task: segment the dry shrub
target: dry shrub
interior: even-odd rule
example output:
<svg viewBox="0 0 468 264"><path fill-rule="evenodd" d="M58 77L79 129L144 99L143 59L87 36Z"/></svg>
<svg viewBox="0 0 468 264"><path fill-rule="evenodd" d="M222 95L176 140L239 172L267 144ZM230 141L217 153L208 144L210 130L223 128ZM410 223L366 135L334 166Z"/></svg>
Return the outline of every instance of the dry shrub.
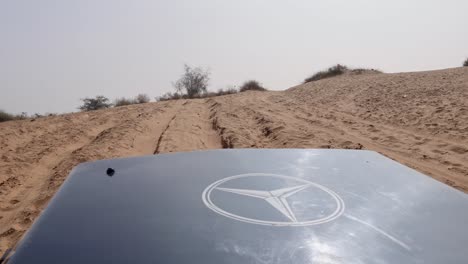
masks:
<svg viewBox="0 0 468 264"><path fill-rule="evenodd" d="M12 114L6 112L2 110L0 110L0 122L10 121L11 120L15 120L16 118L16 116Z"/></svg>
<svg viewBox="0 0 468 264"><path fill-rule="evenodd" d="M377 69L358 68L352 69L346 66L339 64L336 65L331 67L325 70L321 71L320 71L305 79L304 82L305 83L311 82L333 77L341 75L347 73L354 75L357 75L367 73L383 73L383 72Z"/></svg>
<svg viewBox="0 0 468 264"><path fill-rule="evenodd" d="M138 94L135 99L134 98L135 103L139 104L146 103L150 102L150 97L148 95L144 94Z"/></svg>
<svg viewBox="0 0 468 264"><path fill-rule="evenodd" d="M263 87L262 86L258 81L254 80L250 80L248 81L247 81L240 87L239 92L242 92L251 90L258 91L266 91L267 89Z"/></svg>
<svg viewBox="0 0 468 264"><path fill-rule="evenodd" d="M122 97L117 99L114 102L114 107L118 107L123 106L135 104L135 101L132 99Z"/></svg>
<svg viewBox="0 0 468 264"><path fill-rule="evenodd" d="M340 64L338 64L336 65L331 67L326 70L322 71L320 71L305 79L304 82L305 83L311 82L313 81L317 81L322 79L334 77L346 73L344 72L348 71L348 67L345 66Z"/></svg>

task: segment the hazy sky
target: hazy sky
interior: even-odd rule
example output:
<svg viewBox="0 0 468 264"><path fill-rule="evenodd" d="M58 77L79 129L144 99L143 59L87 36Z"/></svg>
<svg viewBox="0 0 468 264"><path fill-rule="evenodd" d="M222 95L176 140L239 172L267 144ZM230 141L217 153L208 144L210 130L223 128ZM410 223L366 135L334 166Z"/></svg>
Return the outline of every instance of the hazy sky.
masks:
<svg viewBox="0 0 468 264"><path fill-rule="evenodd" d="M239 84L248 79L256 79L271 89L284 89L296 85L313 72L337 63L355 66L378 68L387 72L414 71L458 67L468 55L468 0L462 0L295 0L287 1L259 0L226 1L216 0L181 1L132 0L0 0L0 109L16 113L22 112L35 113L76 111L80 98L101 94L110 98L134 96L139 93L146 93L153 98L173 89L172 84L182 73L184 64L211 68L210 90Z"/></svg>

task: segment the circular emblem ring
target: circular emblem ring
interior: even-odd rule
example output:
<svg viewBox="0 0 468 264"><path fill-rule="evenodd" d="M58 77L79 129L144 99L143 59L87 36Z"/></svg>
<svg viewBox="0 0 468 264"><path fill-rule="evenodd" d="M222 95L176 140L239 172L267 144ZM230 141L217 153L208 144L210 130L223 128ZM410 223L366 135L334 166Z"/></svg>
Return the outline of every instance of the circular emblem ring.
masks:
<svg viewBox="0 0 468 264"><path fill-rule="evenodd" d="M283 175L260 173L250 173L246 174L243 174L227 177L210 184L202 193L202 199L205 205L214 212L229 218L240 221L253 224L277 226L308 226L322 224L335 220L343 214L345 207L344 203L340 196L333 191L321 185L302 179ZM232 180L243 178L247 178L248 177L270 177L287 180L290 180L302 183L306 185L306 187L317 188L326 193L332 198L336 206L335 210L326 216L320 218L307 221L270 221L255 219L234 214L219 207L211 200L211 195L212 191L222 184Z"/></svg>

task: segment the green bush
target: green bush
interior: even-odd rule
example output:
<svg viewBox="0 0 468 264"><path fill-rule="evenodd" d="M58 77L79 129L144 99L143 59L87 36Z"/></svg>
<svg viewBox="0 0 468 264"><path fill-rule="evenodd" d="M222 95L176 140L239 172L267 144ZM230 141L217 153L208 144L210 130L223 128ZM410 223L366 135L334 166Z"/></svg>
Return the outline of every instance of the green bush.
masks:
<svg viewBox="0 0 468 264"><path fill-rule="evenodd" d="M239 92L242 92L250 90L261 91L266 91L267 89L263 87L262 86L258 81L254 80L250 80L248 81L247 81L240 87Z"/></svg>
<svg viewBox="0 0 468 264"><path fill-rule="evenodd" d="M108 108L112 106L112 105L113 104L109 103L109 99L103 96L97 96L94 98L85 98L80 100L83 101L83 105L82 105L77 108L83 111L90 111Z"/></svg>

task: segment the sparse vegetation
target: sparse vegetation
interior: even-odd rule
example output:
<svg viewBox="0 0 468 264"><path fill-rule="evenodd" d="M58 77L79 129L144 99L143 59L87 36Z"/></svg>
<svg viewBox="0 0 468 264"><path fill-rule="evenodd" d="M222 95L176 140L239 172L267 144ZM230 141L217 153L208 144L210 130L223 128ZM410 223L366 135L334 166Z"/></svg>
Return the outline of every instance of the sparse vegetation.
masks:
<svg viewBox="0 0 468 264"><path fill-rule="evenodd" d="M11 114L2 110L0 110L0 122L2 122L14 120L21 120L29 118L27 113L25 112L23 112L20 114L19 115Z"/></svg>
<svg viewBox="0 0 468 264"><path fill-rule="evenodd" d="M156 101L165 101L172 100L187 99L206 98L220 96L225 95L234 94L238 93L238 90L234 87L229 87L226 89L220 89L216 92L206 92L190 98L186 94L174 93L169 92L164 94L164 95L155 98Z"/></svg>
<svg viewBox="0 0 468 264"><path fill-rule="evenodd" d="M214 96L220 96L224 95L235 94L239 92L233 85L232 87L228 87L228 88L224 90L225 89L218 89L218 91L214 93L213 92Z"/></svg>
<svg viewBox="0 0 468 264"><path fill-rule="evenodd" d="M183 99L183 97L181 94L177 93L174 93L168 92L160 96L155 98L156 101L163 101L174 100Z"/></svg>
<svg viewBox="0 0 468 264"><path fill-rule="evenodd" d="M3 122L17 119L16 116L6 112L2 110L0 110L0 122Z"/></svg>
<svg viewBox="0 0 468 264"><path fill-rule="evenodd" d="M218 91L216 92L208 92L203 94L196 98L208 98L213 97L226 95L239 93L237 89L233 87L230 87L226 89L218 89Z"/></svg>
<svg viewBox="0 0 468 264"><path fill-rule="evenodd" d="M117 98L114 102L114 107L118 107L123 106L135 104L135 101L133 99L121 97L122 98Z"/></svg>
<svg viewBox="0 0 468 264"><path fill-rule="evenodd" d="M90 111L108 108L112 106L112 105L113 104L109 103L109 99L104 96L99 95L101 96L97 96L94 98L85 98L80 100L83 101L83 105L82 105L77 108L83 111Z"/></svg>
<svg viewBox="0 0 468 264"><path fill-rule="evenodd" d="M240 87L239 92L243 92L251 90L258 91L266 91L267 89L263 87L262 86L258 81L254 80L250 80L248 81L247 81Z"/></svg>
<svg viewBox="0 0 468 264"><path fill-rule="evenodd" d="M124 106L128 105L137 104L147 103L150 102L150 98L148 95L144 94L139 94L134 98L123 98L125 97L117 98L114 102L114 107Z"/></svg>
<svg viewBox="0 0 468 264"><path fill-rule="evenodd" d="M233 94L250 90L263 91L267 91L257 80L250 80L246 82L241 86L239 90L232 86L225 89L220 89L216 92L208 92L207 89L209 78L209 72L199 67L193 68L187 65L184 65L184 73L178 81L174 85L176 92L174 93L169 92L159 97L155 97L156 101L162 101L184 99L205 98Z"/></svg>
<svg viewBox="0 0 468 264"><path fill-rule="evenodd" d="M344 65L338 64L336 65L331 67L323 71L320 71L305 79L304 82L305 83L311 82L333 77L341 75L347 73L357 75L367 73L382 73L382 71L375 69L360 68L352 69Z"/></svg>
<svg viewBox="0 0 468 264"><path fill-rule="evenodd" d="M57 116L57 114L55 113L48 113L42 114L36 113L33 115L29 117L35 119L39 118L48 117Z"/></svg>
<svg viewBox="0 0 468 264"><path fill-rule="evenodd" d="M352 69L349 71L353 74L359 75L360 74L372 72L375 73L383 73L383 72L377 69L373 69L359 68L355 68L357 69Z"/></svg>
<svg viewBox="0 0 468 264"><path fill-rule="evenodd" d="M148 95L144 94L138 94L135 99L135 103L139 104L146 103L150 102L150 97Z"/></svg>
<svg viewBox="0 0 468 264"><path fill-rule="evenodd" d="M464 61L463 65L464 67L468 67L468 58Z"/></svg>
<svg viewBox="0 0 468 264"><path fill-rule="evenodd" d="M332 77L340 75L344 73L349 69L346 66L339 64L336 65L331 67L324 71L320 71L305 79L304 82L305 83L306 83Z"/></svg>
<svg viewBox="0 0 468 264"><path fill-rule="evenodd" d="M184 65L184 73L178 81L173 85L176 90L176 94L182 94L180 95L186 94L190 98L194 98L199 96L202 94L207 92L207 88L209 80L209 72L199 67L193 68L187 65Z"/></svg>

